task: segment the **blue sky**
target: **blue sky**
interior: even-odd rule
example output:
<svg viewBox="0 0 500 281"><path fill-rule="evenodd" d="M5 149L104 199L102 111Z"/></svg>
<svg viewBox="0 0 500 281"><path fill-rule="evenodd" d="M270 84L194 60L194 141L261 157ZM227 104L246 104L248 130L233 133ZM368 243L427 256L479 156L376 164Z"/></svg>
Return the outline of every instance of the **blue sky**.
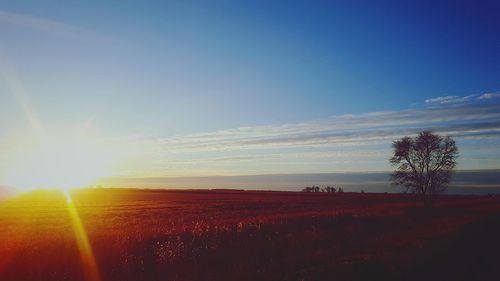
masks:
<svg viewBox="0 0 500 281"><path fill-rule="evenodd" d="M3 77L0 81L0 150L4 155L0 168L6 170L20 144L36 138L36 126L54 136L69 135L85 126L97 140L106 144L134 148L126 163L113 170L115 175L134 176L223 175L388 170L391 139L423 129L433 129L456 137L461 151L459 169L500 168L500 34L500 4L496 1L355 1L204 1L21 1L1 1L0 6L0 59Z"/></svg>

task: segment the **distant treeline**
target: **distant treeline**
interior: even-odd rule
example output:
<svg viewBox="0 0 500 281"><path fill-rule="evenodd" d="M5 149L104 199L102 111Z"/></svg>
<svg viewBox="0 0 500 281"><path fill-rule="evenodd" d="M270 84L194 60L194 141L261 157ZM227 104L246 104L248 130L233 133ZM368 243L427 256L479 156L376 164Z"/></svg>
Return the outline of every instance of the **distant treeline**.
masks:
<svg viewBox="0 0 500 281"><path fill-rule="evenodd" d="M318 186L313 186L309 187L306 187L302 189L302 192L308 192L315 193L319 192L334 193L343 193L344 191L342 187L328 186L321 188ZM364 193L363 189L361 192Z"/></svg>

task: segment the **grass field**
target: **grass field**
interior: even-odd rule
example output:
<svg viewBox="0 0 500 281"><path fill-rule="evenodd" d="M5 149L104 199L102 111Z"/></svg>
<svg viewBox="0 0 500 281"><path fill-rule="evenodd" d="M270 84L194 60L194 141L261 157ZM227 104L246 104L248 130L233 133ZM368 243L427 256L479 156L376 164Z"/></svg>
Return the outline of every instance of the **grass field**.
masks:
<svg viewBox="0 0 500 281"><path fill-rule="evenodd" d="M431 211L421 208L421 202L415 196L395 194L345 194L235 191L177 191L114 189L72 190L69 199L61 190L38 190L3 202L0 206L0 280L275 280L491 280L500 275L500 197L474 196L444 196L437 199Z"/></svg>

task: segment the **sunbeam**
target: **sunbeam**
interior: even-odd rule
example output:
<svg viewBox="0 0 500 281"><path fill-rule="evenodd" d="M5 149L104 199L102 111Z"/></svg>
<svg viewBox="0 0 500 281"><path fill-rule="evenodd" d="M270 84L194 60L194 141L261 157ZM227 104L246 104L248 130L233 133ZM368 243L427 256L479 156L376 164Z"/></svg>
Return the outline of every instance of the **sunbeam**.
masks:
<svg viewBox="0 0 500 281"><path fill-rule="evenodd" d="M78 248L81 258L83 271L85 275L85 280L90 281L100 281L101 279L98 267L90 244L84 227L81 221L77 211L70 194L67 190L63 190L66 199L67 207L69 213L75 236L77 243Z"/></svg>

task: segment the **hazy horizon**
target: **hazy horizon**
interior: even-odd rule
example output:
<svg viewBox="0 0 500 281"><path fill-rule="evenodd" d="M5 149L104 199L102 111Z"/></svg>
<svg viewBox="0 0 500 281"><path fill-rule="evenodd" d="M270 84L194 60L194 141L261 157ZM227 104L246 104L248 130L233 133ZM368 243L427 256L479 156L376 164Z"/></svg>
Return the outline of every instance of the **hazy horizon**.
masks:
<svg viewBox="0 0 500 281"><path fill-rule="evenodd" d="M232 189L255 190L299 191L308 186L316 185L321 187L332 186L341 187L347 192L359 192L363 190L367 192L383 192L396 193L405 191L402 187L392 186L390 182L390 171L379 171L377 172L358 172L295 174L270 174L227 176L162 177L156 178L116 178L102 179L94 186L107 187L130 188L189 189ZM448 194L481 194L500 193L500 170L465 170L456 171L452 177L452 181L447 191Z"/></svg>

